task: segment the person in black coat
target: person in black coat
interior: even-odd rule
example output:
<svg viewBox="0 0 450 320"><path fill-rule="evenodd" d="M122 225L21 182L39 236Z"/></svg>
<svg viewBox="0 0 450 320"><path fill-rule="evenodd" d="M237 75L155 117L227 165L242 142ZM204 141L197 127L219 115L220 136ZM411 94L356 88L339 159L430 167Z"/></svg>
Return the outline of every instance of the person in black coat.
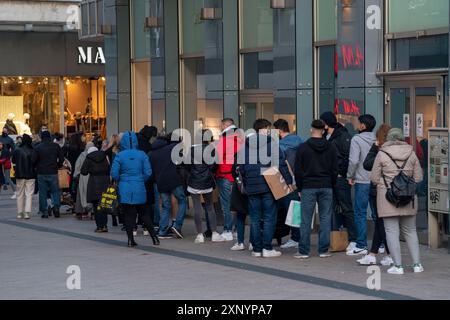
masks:
<svg viewBox="0 0 450 320"><path fill-rule="evenodd" d="M17 188L17 197L18 219L30 219L32 207L32 198L34 193L35 187L36 172L32 160L33 150L31 137L25 134L22 136L22 142L19 148L16 149L13 154L12 159L15 169L15 173Z"/></svg>
<svg viewBox="0 0 450 320"><path fill-rule="evenodd" d="M104 211L98 210L98 205L101 199L102 195L106 190L110 184L110 174L111 166L104 152L100 151L95 147L93 147L88 150L88 154L81 169L81 174L85 176L89 175L87 194L87 201L93 204L94 214L97 227L96 232L101 233L108 232L107 223L107 215Z"/></svg>

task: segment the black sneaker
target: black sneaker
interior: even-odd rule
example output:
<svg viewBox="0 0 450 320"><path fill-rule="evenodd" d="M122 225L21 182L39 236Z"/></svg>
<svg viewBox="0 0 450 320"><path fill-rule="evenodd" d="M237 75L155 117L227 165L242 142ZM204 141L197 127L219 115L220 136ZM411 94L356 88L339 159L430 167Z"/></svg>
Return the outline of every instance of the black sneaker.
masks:
<svg viewBox="0 0 450 320"><path fill-rule="evenodd" d="M52 217L53 211L51 206L48 206L47 211L47 215L50 217Z"/></svg>
<svg viewBox="0 0 450 320"><path fill-rule="evenodd" d="M53 210L53 214L55 218L60 218L60 212L59 208L54 207Z"/></svg>
<svg viewBox="0 0 450 320"><path fill-rule="evenodd" d="M210 230L206 230L208 231L204 232L204 234L203 234L205 238L210 239L208 238L212 238L212 231Z"/></svg>
<svg viewBox="0 0 450 320"><path fill-rule="evenodd" d="M181 232L182 231L177 230L175 227L171 227L170 229L173 233L178 239L182 239L184 238Z"/></svg>
<svg viewBox="0 0 450 320"><path fill-rule="evenodd" d="M95 231L95 233L103 233L103 229L101 228L97 228Z"/></svg>
<svg viewBox="0 0 450 320"><path fill-rule="evenodd" d="M168 234L164 235L158 235L158 238L161 240L166 240L173 239L173 236Z"/></svg>
<svg viewBox="0 0 450 320"><path fill-rule="evenodd" d="M48 219L49 218L48 214L42 214L41 217L43 219Z"/></svg>

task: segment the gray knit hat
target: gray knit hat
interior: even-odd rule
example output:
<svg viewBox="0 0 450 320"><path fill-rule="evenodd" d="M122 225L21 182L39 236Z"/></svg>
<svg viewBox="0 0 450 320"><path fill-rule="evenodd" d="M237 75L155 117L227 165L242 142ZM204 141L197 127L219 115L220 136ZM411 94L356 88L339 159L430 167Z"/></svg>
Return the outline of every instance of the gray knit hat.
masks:
<svg viewBox="0 0 450 320"><path fill-rule="evenodd" d="M390 142L397 141L405 141L405 138L402 130L398 128L392 128L388 133L387 137L387 141L392 141Z"/></svg>

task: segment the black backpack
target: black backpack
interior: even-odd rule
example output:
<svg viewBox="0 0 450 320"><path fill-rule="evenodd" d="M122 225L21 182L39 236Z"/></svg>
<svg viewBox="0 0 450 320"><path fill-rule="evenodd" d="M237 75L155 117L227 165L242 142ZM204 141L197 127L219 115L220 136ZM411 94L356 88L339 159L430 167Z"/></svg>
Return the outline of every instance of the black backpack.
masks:
<svg viewBox="0 0 450 320"><path fill-rule="evenodd" d="M411 156L405 161L402 167L398 166L397 162L393 158L391 155L383 151L380 151L387 155L393 162L400 171L400 172L393 180L390 186L387 184L386 177L383 175L384 182L387 189L386 196L386 200L398 208L402 208L406 206L412 202L414 208L415 197L417 184L414 178L409 176L405 174L404 170L406 166L409 161Z"/></svg>

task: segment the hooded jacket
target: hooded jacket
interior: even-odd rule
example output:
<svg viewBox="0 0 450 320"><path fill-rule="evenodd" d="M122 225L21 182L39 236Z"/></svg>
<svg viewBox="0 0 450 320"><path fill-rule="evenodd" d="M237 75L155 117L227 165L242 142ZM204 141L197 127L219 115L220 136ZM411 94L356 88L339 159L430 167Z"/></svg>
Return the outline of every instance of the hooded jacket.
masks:
<svg viewBox="0 0 450 320"><path fill-rule="evenodd" d="M222 134L216 147L216 152L218 159L218 166L216 174L216 177L220 179L226 179L231 182L235 181L234 180L232 174L232 169L234 162L235 156L240 150L243 145L244 140L241 140L237 132L238 130L236 126L232 125L222 132Z"/></svg>
<svg viewBox="0 0 450 320"><path fill-rule="evenodd" d="M192 146L190 153L191 163L192 164L185 166L189 172L188 182L188 186L194 189L201 190L207 190L215 187L214 173L215 165L213 164L207 164L203 156L205 150L209 145L205 143ZM214 158L214 153L210 155Z"/></svg>
<svg viewBox="0 0 450 320"><path fill-rule="evenodd" d="M239 165L239 169L238 169L242 176L244 184L244 187L248 195L257 195L271 192L271 191L262 173L266 170L276 165L272 163L264 164L260 156L262 155L271 158L272 156L272 148L278 148L279 156L279 160L278 158L280 172L288 185L292 184L293 180L286 163L286 159L278 144L276 144L270 136L256 134L247 138L244 150L245 154L244 157L238 155L238 160L244 158L246 162L242 165ZM267 152L261 152L260 148L265 148Z"/></svg>
<svg viewBox="0 0 450 320"><path fill-rule="evenodd" d="M0 142L3 144L4 148L8 149L9 151L13 151L15 148L14 140L7 134L6 133L2 133L2 134L0 137Z"/></svg>
<svg viewBox="0 0 450 320"><path fill-rule="evenodd" d="M49 132L42 132L42 142L38 145L37 145L33 154L33 163L36 167L38 175L58 175L58 169L62 167L64 162L64 158L62 148L57 144L52 142Z"/></svg>
<svg viewBox="0 0 450 320"><path fill-rule="evenodd" d="M110 183L110 165L108 161L105 153L101 151L96 151L87 155L81 169L81 174L84 176L90 175L89 176L87 188L87 202L91 203L100 201L102 195L108 187Z"/></svg>
<svg viewBox="0 0 450 320"><path fill-rule="evenodd" d="M339 123L338 123L328 141L334 145L338 153L338 174L343 177L347 179L347 174L349 163L350 150L351 146L351 142L352 138L347 129Z"/></svg>
<svg viewBox="0 0 450 320"><path fill-rule="evenodd" d="M159 137L152 145L152 152L150 152L150 160L154 169L155 179L157 186L159 192L164 193L169 193L178 187L183 185L182 179L178 172L176 164L174 164L171 157L172 151L178 143L174 142L169 142L165 139Z"/></svg>
<svg viewBox="0 0 450 320"><path fill-rule="evenodd" d="M112 165L111 176L113 180L118 181L119 187L120 203L132 205L141 205L146 203L147 199L145 183L152 176L152 169L147 155L142 151L138 150L138 142L136 134L132 132L126 132L123 136L120 144L121 152L116 155Z"/></svg>
<svg viewBox="0 0 450 320"><path fill-rule="evenodd" d="M319 138L311 138L299 148L296 159L295 170L295 177L299 191L306 189L312 189L333 188L336 183L338 172L338 158L337 151L333 144L325 139Z"/></svg>
<svg viewBox="0 0 450 320"><path fill-rule="evenodd" d="M19 148L15 150L13 154L12 161L15 166L15 175L16 179L20 179L31 180L36 178L36 172L33 163L32 158L33 154L32 141L30 136L24 135L22 141L22 143Z"/></svg>
<svg viewBox="0 0 450 320"><path fill-rule="evenodd" d="M281 139L279 143L281 151L283 152L292 170L294 170L296 154L303 141L299 136L291 134Z"/></svg>
<svg viewBox="0 0 450 320"><path fill-rule="evenodd" d="M413 147L404 142L387 142L382 147L376 158L371 176L371 180L373 184L377 185L377 198L378 214L380 218L404 216L412 216L417 214L418 206L418 200L416 195L414 207L411 202L411 204L401 208L398 208L386 200L386 195L387 189L383 177L384 176L388 185L389 186L400 171L392 160L388 155L389 155L396 161L398 166L402 167L405 163L407 161L404 171L408 176L413 177L417 184L423 180L423 172L418 157L414 152Z"/></svg>
<svg viewBox="0 0 450 320"><path fill-rule="evenodd" d="M351 143L349 161L349 165L347 174L347 178L350 179L355 180L356 183L361 184L370 184L370 172L364 169L364 162L369 152L376 140L375 134L371 132L364 132L357 135L352 139Z"/></svg>

